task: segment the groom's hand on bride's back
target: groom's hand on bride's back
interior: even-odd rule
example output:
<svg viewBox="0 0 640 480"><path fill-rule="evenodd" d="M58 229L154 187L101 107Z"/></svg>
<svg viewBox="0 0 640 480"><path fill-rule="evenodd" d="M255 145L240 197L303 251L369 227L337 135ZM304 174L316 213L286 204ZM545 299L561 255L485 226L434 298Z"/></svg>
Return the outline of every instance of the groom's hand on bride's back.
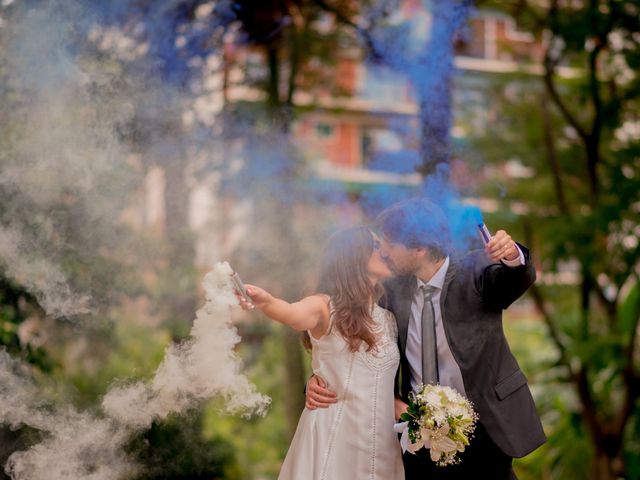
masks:
<svg viewBox="0 0 640 480"><path fill-rule="evenodd" d="M306 398L305 407L311 410L318 408L326 408L337 402L337 396L335 392L327 388L326 384L322 378L314 374L307 383L306 390Z"/></svg>

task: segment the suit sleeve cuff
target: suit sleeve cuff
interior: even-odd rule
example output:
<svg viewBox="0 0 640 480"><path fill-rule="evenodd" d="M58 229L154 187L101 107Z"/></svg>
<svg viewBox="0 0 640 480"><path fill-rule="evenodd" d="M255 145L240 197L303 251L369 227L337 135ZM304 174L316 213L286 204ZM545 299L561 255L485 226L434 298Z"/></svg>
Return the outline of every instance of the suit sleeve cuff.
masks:
<svg viewBox="0 0 640 480"><path fill-rule="evenodd" d="M514 260L501 259L501 263L509 267L513 267L524 266L526 262L525 263L525 258L523 253L519 246L516 243L516 250L517 248L519 254L518 258L512 259Z"/></svg>

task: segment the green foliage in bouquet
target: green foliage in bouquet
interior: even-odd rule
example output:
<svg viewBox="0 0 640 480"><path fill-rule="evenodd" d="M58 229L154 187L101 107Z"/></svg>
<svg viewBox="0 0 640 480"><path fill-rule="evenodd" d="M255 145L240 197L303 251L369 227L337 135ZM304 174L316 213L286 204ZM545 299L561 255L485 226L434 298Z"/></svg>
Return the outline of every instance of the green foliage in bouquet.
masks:
<svg viewBox="0 0 640 480"><path fill-rule="evenodd" d="M400 420L408 422L409 438L412 443L415 443L421 427L420 424L420 420L427 412L427 407L416 402L412 391L412 395L409 402L407 410L400 416Z"/></svg>

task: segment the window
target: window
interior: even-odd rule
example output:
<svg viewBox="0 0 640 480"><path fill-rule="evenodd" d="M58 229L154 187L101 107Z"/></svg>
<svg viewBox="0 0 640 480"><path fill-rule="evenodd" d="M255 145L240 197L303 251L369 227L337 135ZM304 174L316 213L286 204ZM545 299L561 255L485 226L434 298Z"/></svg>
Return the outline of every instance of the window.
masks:
<svg viewBox="0 0 640 480"><path fill-rule="evenodd" d="M319 138L329 138L333 136L334 134L334 127L331 125L326 123L320 122L318 123L317 123L315 128L316 132L316 136Z"/></svg>

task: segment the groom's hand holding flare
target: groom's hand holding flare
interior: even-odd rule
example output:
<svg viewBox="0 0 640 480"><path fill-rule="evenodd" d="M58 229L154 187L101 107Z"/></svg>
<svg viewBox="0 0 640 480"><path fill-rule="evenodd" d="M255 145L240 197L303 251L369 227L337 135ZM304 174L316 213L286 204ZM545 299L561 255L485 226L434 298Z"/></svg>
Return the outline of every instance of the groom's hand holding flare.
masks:
<svg viewBox="0 0 640 480"><path fill-rule="evenodd" d="M495 234L485 246L485 251L488 257L493 261L498 261L503 260L512 261L518 259L521 253L512 238L505 230L498 230Z"/></svg>

